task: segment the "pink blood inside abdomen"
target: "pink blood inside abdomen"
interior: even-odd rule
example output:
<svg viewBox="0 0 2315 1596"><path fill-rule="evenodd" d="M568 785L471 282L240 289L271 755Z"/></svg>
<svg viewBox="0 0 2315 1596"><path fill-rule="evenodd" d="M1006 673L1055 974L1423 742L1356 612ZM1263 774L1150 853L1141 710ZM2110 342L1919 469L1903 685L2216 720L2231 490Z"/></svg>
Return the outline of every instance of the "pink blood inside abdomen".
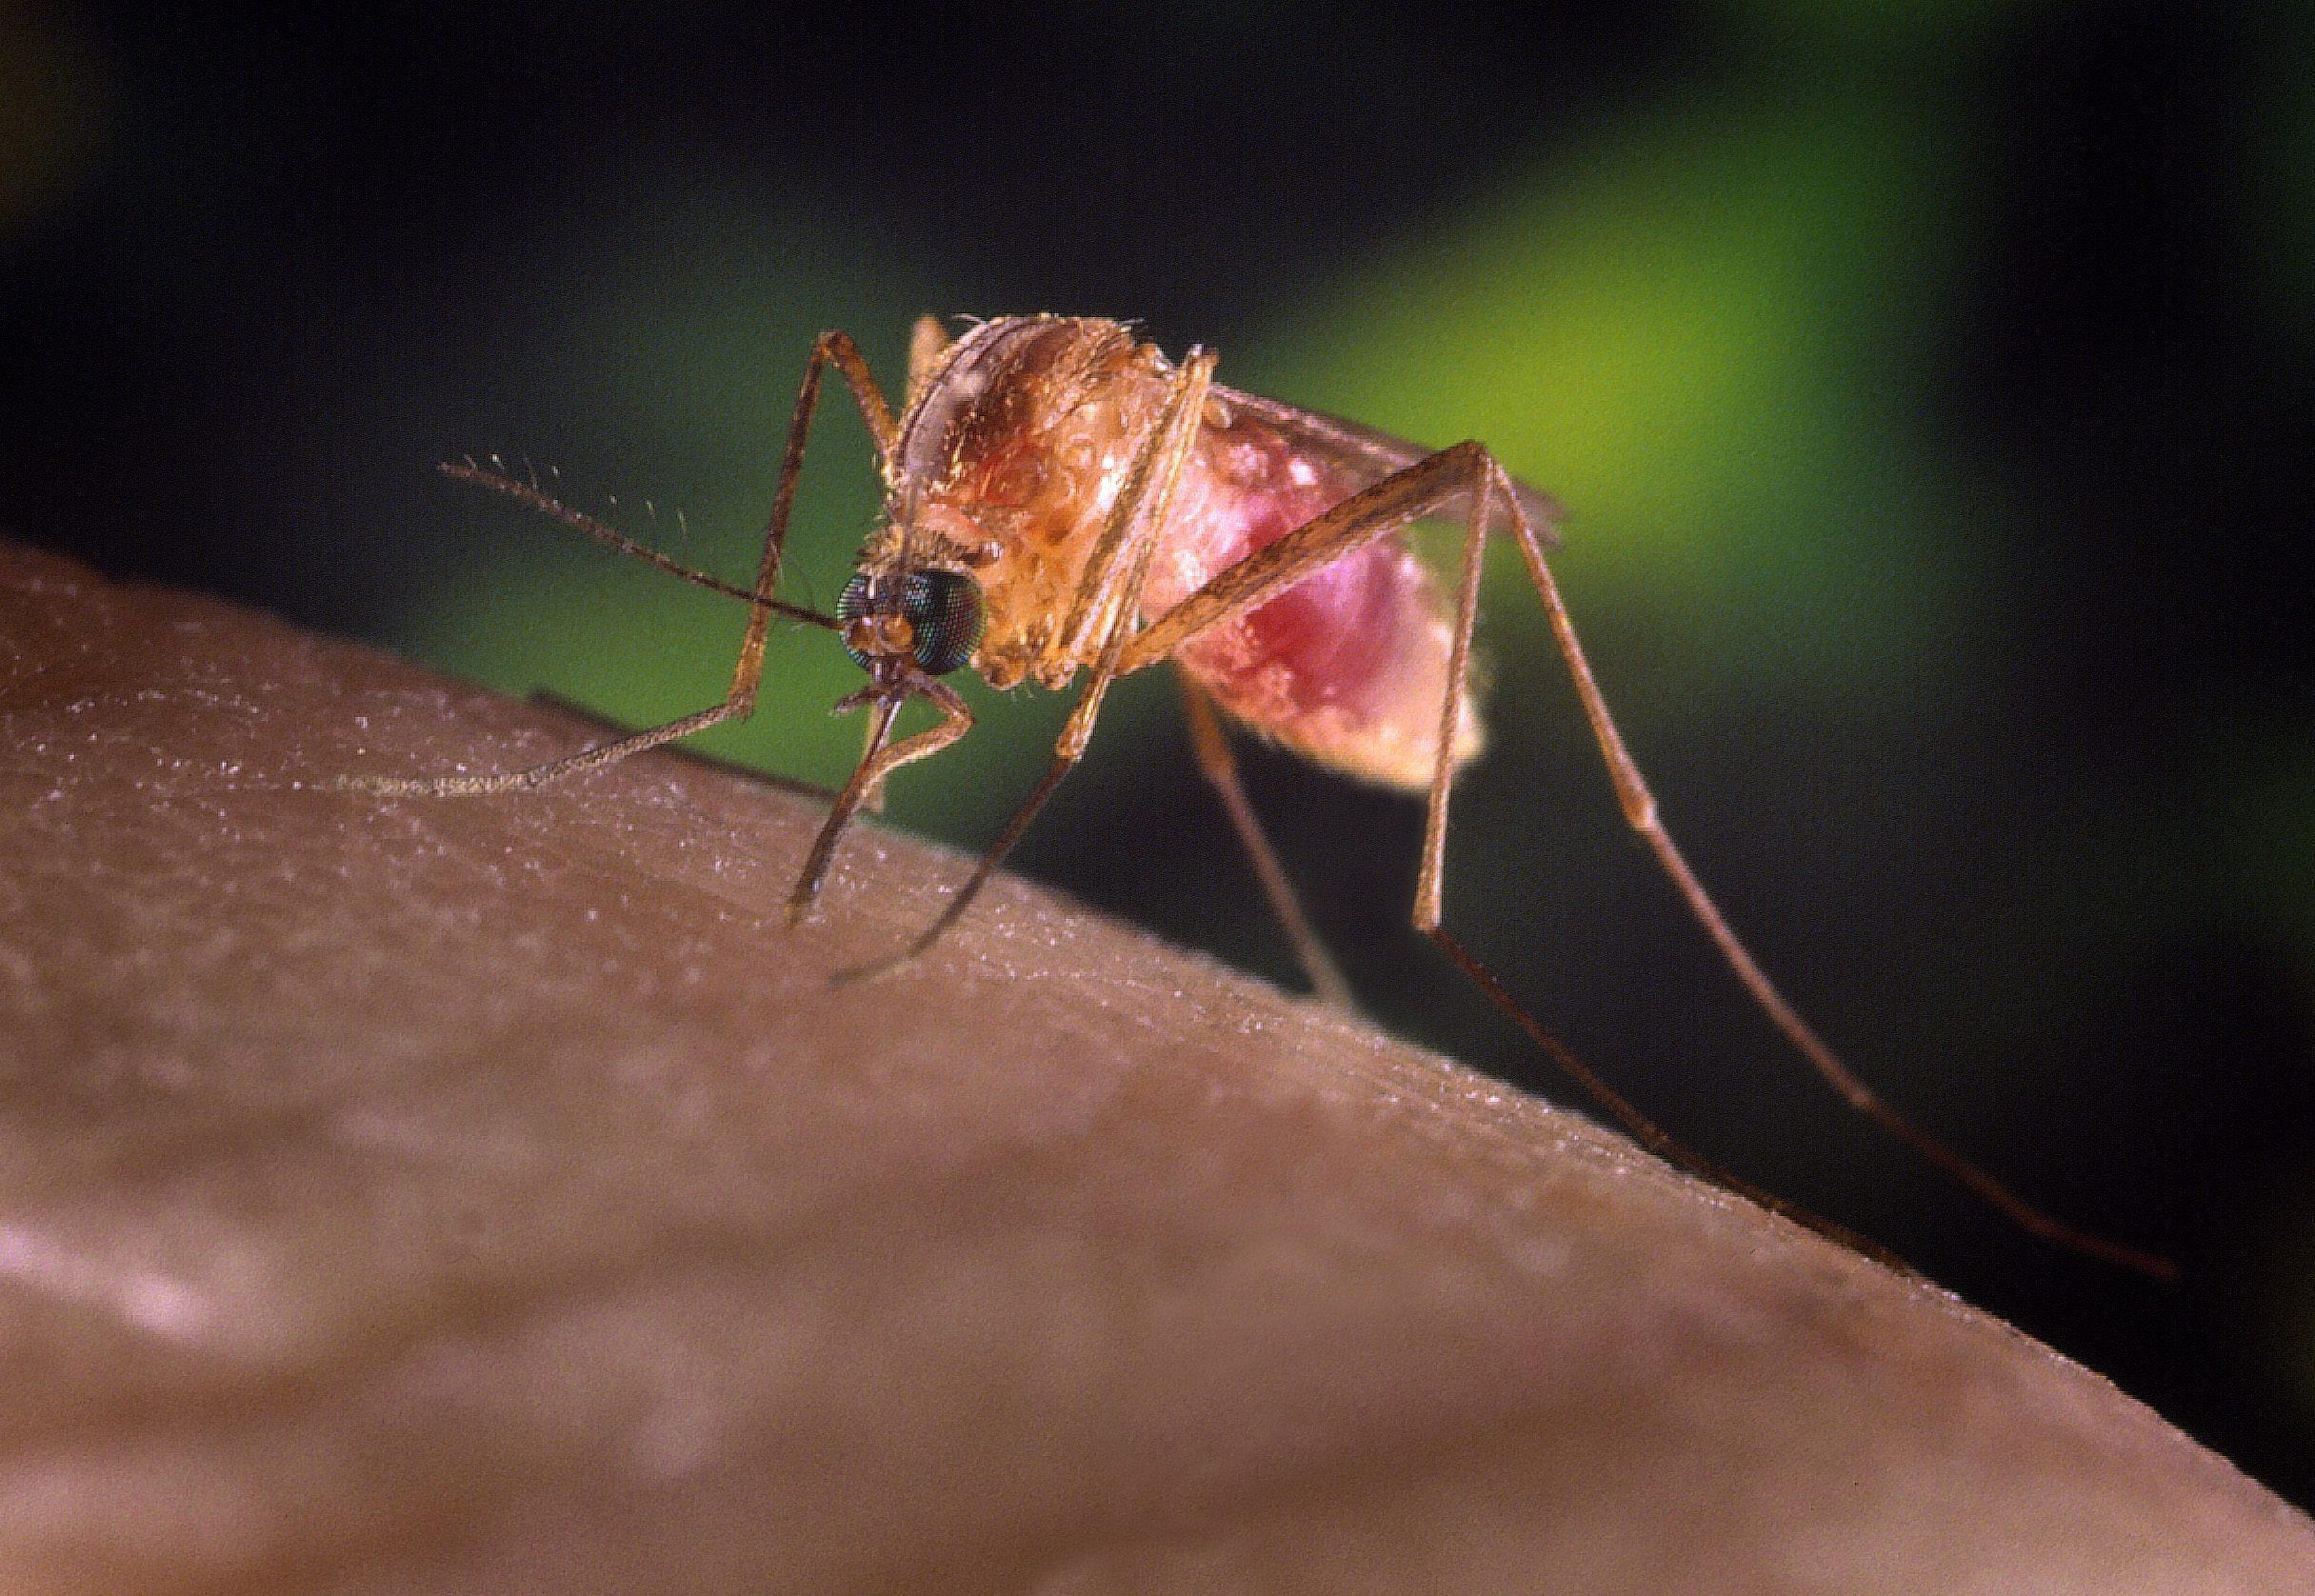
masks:
<svg viewBox="0 0 2315 1596"><path fill-rule="evenodd" d="M1324 763L1393 785L1420 786L1429 778L1446 684L1449 639L1444 597L1432 576L1394 531L1353 550L1248 614L1202 633L1183 646L1175 657L1234 717ZM1243 418L1229 429L1208 430L1184 477L1145 599L1144 617L1153 619L1212 577L1343 500L1363 484L1300 457L1273 431ZM1459 740L1459 758L1477 750L1476 720L1467 713L1469 729Z"/></svg>

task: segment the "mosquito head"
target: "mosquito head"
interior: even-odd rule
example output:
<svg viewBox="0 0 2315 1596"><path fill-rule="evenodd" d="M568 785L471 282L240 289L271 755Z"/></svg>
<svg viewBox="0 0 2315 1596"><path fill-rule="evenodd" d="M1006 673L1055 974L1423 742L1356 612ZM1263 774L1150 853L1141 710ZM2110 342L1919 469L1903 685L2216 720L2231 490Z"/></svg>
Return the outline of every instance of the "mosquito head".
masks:
<svg viewBox="0 0 2315 1596"><path fill-rule="evenodd" d="M850 656L875 678L904 673L904 662L928 676L948 675L968 663L983 628L983 604L980 587L971 575L951 569L930 568L895 573L857 572L840 597L836 613L844 645Z"/></svg>
<svg viewBox="0 0 2315 1596"><path fill-rule="evenodd" d="M832 707L837 714L867 708L872 717L861 759L828 813L789 899L790 923L804 916L819 891L840 837L863 805L872 803L889 770L945 748L971 726L973 720L961 696L938 679L968 663L982 628L982 595L978 583L967 573L941 567L893 568L868 561L847 586L836 608L836 626L846 649L867 673L868 681ZM927 698L943 716L941 724L892 746L892 725L905 704L913 697Z"/></svg>

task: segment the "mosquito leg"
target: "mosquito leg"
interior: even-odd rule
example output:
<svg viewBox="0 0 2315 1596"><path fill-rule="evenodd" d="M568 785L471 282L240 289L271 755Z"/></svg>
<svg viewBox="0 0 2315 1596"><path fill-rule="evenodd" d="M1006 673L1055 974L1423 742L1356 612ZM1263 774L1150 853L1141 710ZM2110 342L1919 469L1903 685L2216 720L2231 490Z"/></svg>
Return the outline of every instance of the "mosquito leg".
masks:
<svg viewBox="0 0 2315 1596"><path fill-rule="evenodd" d="M831 626L824 617L779 603L775 595L793 501L824 369L832 363L849 386L883 459L893 448L894 427L889 410L851 339L842 332L825 332L815 341L792 412L779 482L768 522L755 585L746 591L750 612L727 693L721 703L664 724L545 764L510 772L418 778L346 775L323 785L388 796L480 796L531 789L583 774L728 721L747 718L753 710L759 688L769 624L775 613L801 614ZM566 511L558 517L587 531L586 519ZM508 491L508 485L478 472L474 479ZM629 543L613 532L612 548ZM684 569L666 561L662 569Z"/></svg>
<svg viewBox="0 0 2315 1596"><path fill-rule="evenodd" d="M1088 562L1104 568L1088 578L1105 590L1089 597L1082 591L1072 608L1107 617L1102 648L1059 738L1048 768L942 912L917 939L896 956L852 973L856 979L869 977L904 964L927 951L962 917L1057 788L1083 756L1109 686L1118 674L1166 515L1191 448L1215 363L1212 353L1194 349L1185 361L1161 413L1140 449L1113 508L1101 543L1123 549L1119 559Z"/></svg>
<svg viewBox="0 0 2315 1596"><path fill-rule="evenodd" d="M1318 999L1347 1015L1358 1011L1351 989L1306 916L1295 890L1251 807L1239 777L1238 764L1209 696L1185 674L1180 679L1194 756L1200 770L1216 790L1269 904Z"/></svg>
<svg viewBox="0 0 2315 1596"><path fill-rule="evenodd" d="M726 758L689 749L682 751L688 760L735 777L748 784L815 801L824 806L834 802L840 789L795 777L783 775ZM526 695L527 701L615 738L633 734L635 728L552 688L540 688Z"/></svg>
<svg viewBox="0 0 2315 1596"><path fill-rule="evenodd" d="M838 796L812 847L789 898L788 911L790 926L805 918L817 897L832 861L835 844L858 809L867 808L891 771L941 750L968 731L975 723L968 706L954 690L929 676L918 676L907 688L929 699L944 717L939 724L888 748L886 742L906 692L876 697L862 761Z"/></svg>
<svg viewBox="0 0 2315 1596"><path fill-rule="evenodd" d="M851 365L842 367L872 431L878 432L877 449L880 465L888 469L897 430L865 365L854 350ZM941 351L950 341L936 316L922 315L912 327L905 404L913 404ZM885 801L884 786L881 774L866 788L860 807L870 813L881 813ZM869 400L864 396L864 391L875 394L875 409L885 416L880 432L877 420L870 418ZM873 726L862 758L866 762L875 749ZM844 337L839 332L823 337ZM964 726L971 725L968 714Z"/></svg>
<svg viewBox="0 0 2315 1596"><path fill-rule="evenodd" d="M1868 1240L1804 1212L1684 1147L1630 1104L1526 1008L1501 981L1439 924L1441 869L1455 743L1476 617L1482 554L1499 475L1482 446L1467 442L1426 458L1361 491L1213 578L1135 637L1126 652L1126 670L1154 663L1207 628L1257 607L1364 544L1467 498L1470 509L1438 753L1427 814L1424 871L1418 886L1413 921L1470 980L1640 1143L1667 1161L1899 1268L1904 1264Z"/></svg>
<svg viewBox="0 0 2315 1596"><path fill-rule="evenodd" d="M2160 1278L2174 1278L2177 1267L2166 1259L2085 1231L2035 1207L1958 1151L1901 1115L1846 1067L1776 988L1732 929L1661 822L1656 802L1607 708L1534 530L1522 513L1512 520L1521 551L1607 768L1627 823L1639 833L1732 970L1778 1029L1845 1100L2027 1232L2071 1249ZM1435 862L1427 856L1425 872L1436 897ZM1503 472L1489 460L1498 482Z"/></svg>
<svg viewBox="0 0 2315 1596"><path fill-rule="evenodd" d="M1121 667L1126 672L1156 663L1208 628L1255 608L1370 540L1467 498L1471 509L1448 692L1459 695L1467 670L1483 542L1499 505L1507 516L1609 770L1626 819L1644 838L1727 963L1773 1023L1845 1099L2028 1232L2107 1261L2167 1279L2176 1269L2165 1259L2086 1233L2027 1204L1957 1151L1902 1117L1847 1068L1778 991L1734 934L1659 821L1656 804L1607 709L1544 556L1543 541L1509 480L1483 446L1469 441L1434 454L1369 487L1217 575L1134 636ZM1457 698L1442 708L1443 743L1431 788L1414 921L1500 1007L1645 1143L1660 1149L1670 1143L1576 1059L1518 1005L1507 989L1440 925L1452 735L1461 708ZM1757 1190L1688 1154L1679 1160L1748 1195Z"/></svg>
<svg viewBox="0 0 2315 1596"><path fill-rule="evenodd" d="M864 793L860 806L863 811L874 814L882 814L885 807L885 788L880 778ZM864 746L862 759L864 763L873 757L876 748L874 725L871 721Z"/></svg>
<svg viewBox="0 0 2315 1596"><path fill-rule="evenodd" d="M1911 1273L1908 1266L1873 1242L1773 1195L1676 1141L1621 1094L1532 1013L1491 969L1442 925L1444 857L1458 730L1466 696L1490 508L1495 497L1509 497L1511 485L1483 449L1468 444L1458 447L1480 478L1471 505L1456 594L1455 618L1432 776L1428 790L1420 871L1411 917L1414 928L1433 942L1474 985L1638 1142L1663 1159L1866 1255Z"/></svg>
<svg viewBox="0 0 2315 1596"><path fill-rule="evenodd" d="M941 356L952 341L938 317L926 313L912 325L909 350L908 375L906 403L911 407L924 389Z"/></svg>
<svg viewBox="0 0 2315 1596"><path fill-rule="evenodd" d="M1365 544L1448 506L1470 491L1478 479L1474 467L1486 455L1477 444L1464 444L1427 457L1369 486L1215 575L1129 639L1121 657L1120 674L1129 674L1168 657L1181 646L1210 628L1257 608Z"/></svg>

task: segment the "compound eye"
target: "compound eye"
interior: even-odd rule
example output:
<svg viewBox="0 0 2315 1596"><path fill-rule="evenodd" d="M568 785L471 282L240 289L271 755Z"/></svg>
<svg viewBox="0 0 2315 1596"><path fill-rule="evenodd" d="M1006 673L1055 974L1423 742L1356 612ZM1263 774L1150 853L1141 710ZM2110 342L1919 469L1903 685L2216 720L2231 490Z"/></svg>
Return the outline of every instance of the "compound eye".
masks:
<svg viewBox="0 0 2315 1596"><path fill-rule="evenodd" d="M914 629L911 651L919 668L935 676L951 673L968 663L979 638L983 623L982 594L978 583L967 573L941 569L913 572L906 580L902 594L902 613Z"/></svg>
<svg viewBox="0 0 2315 1596"><path fill-rule="evenodd" d="M857 665L868 670L870 661L867 653L853 646L854 623L867 615L869 608L868 598L869 579L865 572L856 572L849 580L838 600L836 614L847 651Z"/></svg>

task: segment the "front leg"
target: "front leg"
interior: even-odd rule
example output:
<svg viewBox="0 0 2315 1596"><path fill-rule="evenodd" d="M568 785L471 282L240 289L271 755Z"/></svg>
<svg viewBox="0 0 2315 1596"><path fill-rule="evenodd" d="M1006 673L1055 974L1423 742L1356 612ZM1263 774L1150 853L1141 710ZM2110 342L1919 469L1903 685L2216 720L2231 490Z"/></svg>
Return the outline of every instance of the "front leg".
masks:
<svg viewBox="0 0 2315 1596"><path fill-rule="evenodd" d="M963 916L1055 789L1083 756L1108 688L1120 671L1162 529L1196 434L1217 357L1194 349L1185 361L1111 509L1098 547L1113 553L1094 562L1072 606L1072 614L1089 614L1101 619L1107 629L1085 686L1060 735L1048 768L939 917L900 954L855 973L859 978L882 973L925 953Z"/></svg>
<svg viewBox="0 0 2315 1596"><path fill-rule="evenodd" d="M1307 916L1284 867L1251 806L1218 712L1209 694L1186 672L1178 672L1187 724L1196 765L1221 802L1265 895L1318 1000L1348 1016L1359 1013L1350 987Z"/></svg>
<svg viewBox="0 0 2315 1596"><path fill-rule="evenodd" d="M943 715L941 723L888 748L885 743L907 693L875 696L864 754L823 825L788 899L788 913L791 927L808 915L824 884L837 842L858 809L872 807L885 780L892 771L943 749L966 734L975 723L968 706L956 692L935 678L919 675L909 682L907 690L927 697ZM858 696L840 705L839 708L858 706Z"/></svg>
<svg viewBox="0 0 2315 1596"><path fill-rule="evenodd" d="M604 768L660 746L752 713L758 695L769 624L775 613L833 625L824 616L779 602L775 596L793 502L824 369L834 364L851 390L882 461L889 459L896 429L881 392L848 334L829 330L815 340L791 416L784 458L754 585L743 592L751 608L725 698L716 705L577 753L516 771L412 778L348 774L327 780L323 787L389 796L466 797L532 789ZM728 591L736 590L642 550L640 546L553 502L536 489L477 470L454 472L530 503L606 545L639 556L688 580Z"/></svg>

